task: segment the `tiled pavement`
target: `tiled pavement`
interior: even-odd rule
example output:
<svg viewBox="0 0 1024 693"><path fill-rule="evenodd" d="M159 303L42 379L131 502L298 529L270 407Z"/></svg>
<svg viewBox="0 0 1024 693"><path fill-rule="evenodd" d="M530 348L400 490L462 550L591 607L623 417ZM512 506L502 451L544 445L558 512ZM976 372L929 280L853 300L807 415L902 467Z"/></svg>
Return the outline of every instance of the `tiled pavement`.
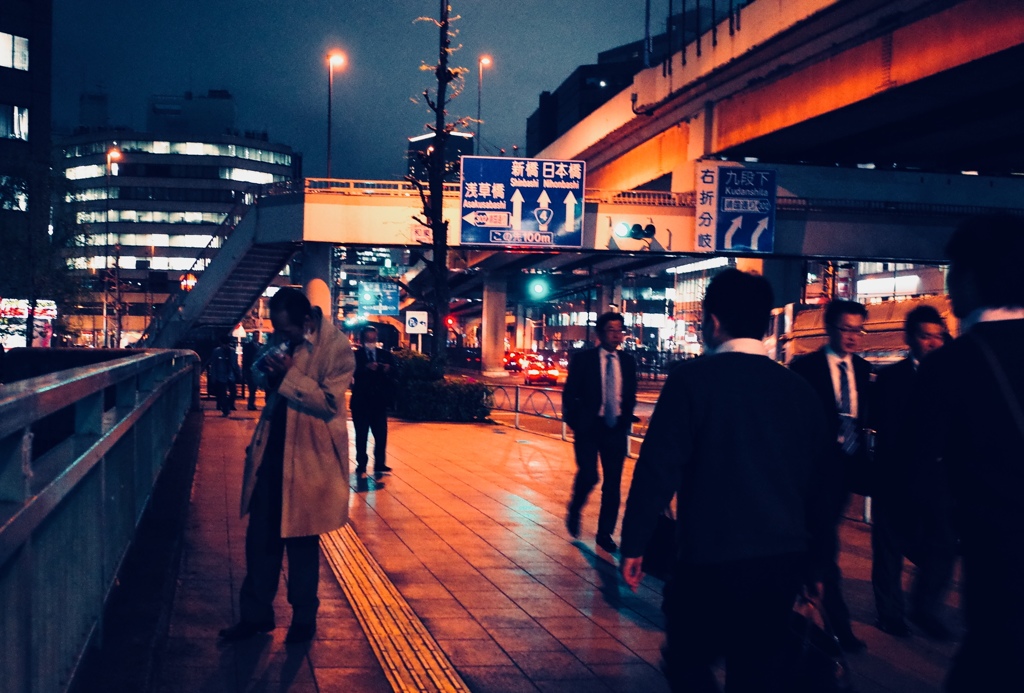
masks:
<svg viewBox="0 0 1024 693"><path fill-rule="evenodd" d="M391 422L389 430L389 464L396 470L382 481L353 485L351 515L356 533L421 620L472 692L486 693L510 691L666 691L657 667L661 641L660 582L649 578L636 596L620 585L609 555L592 547L597 498L593 498L583 521L583 541L572 541L564 531L564 509L573 471L571 446L561 440L494 425ZM206 410L178 584L165 646L157 653L151 691L388 691L392 688L326 560L321 569L321 608L316 639L309 647L283 646L290 611L281 590L277 606L279 629L244 644L218 645L216 630L237 620L237 593L244 571L244 524L237 511L243 452L255 423L255 412L239 411L224 419L214 409ZM935 645L920 637L896 640L872 628L869 533L863 523L847 522L842 529L845 587L858 634L869 643L869 652L849 658L859 693L938 691L953 645ZM959 624L952 596L949 621ZM628 461L623 486L628 488L631 465Z"/></svg>

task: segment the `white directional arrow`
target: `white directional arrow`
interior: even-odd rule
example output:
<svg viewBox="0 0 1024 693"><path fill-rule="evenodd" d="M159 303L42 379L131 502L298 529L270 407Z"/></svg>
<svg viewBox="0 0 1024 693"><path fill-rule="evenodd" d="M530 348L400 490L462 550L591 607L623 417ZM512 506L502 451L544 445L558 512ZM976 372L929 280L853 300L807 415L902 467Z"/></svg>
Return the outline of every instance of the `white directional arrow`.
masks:
<svg viewBox="0 0 1024 693"><path fill-rule="evenodd" d="M521 219L522 205L524 198L520 190L517 188L511 198L512 204L512 213L511 228L514 230L521 230L522 226Z"/></svg>
<svg viewBox="0 0 1024 693"><path fill-rule="evenodd" d="M733 246L733 240L735 235L742 225L742 215L735 218L726 233L724 239L724 249L731 249Z"/></svg>
<svg viewBox="0 0 1024 693"><path fill-rule="evenodd" d="M538 198L538 203L539 207L544 208L548 208L550 203L550 198L547 193L546 190L542 190Z"/></svg>
<svg viewBox="0 0 1024 693"><path fill-rule="evenodd" d="M564 201L565 202L566 214L565 231L568 233L572 233L575 228L575 207L577 201L571 189L567 194Z"/></svg>
<svg viewBox="0 0 1024 693"><path fill-rule="evenodd" d="M757 250L760 236L767 228L769 219L766 217L758 221L757 225L751 239L751 250Z"/></svg>
<svg viewBox="0 0 1024 693"><path fill-rule="evenodd" d="M534 210L534 215L538 222L538 231L547 231L550 222L553 216L553 213L549 206L550 204L550 198L545 190L542 190L538 198L538 208Z"/></svg>

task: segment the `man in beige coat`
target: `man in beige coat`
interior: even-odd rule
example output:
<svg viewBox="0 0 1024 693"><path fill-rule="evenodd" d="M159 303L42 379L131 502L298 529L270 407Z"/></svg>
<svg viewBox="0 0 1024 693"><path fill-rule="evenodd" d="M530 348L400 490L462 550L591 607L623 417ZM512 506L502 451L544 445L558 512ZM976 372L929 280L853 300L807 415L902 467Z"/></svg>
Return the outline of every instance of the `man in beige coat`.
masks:
<svg viewBox="0 0 1024 693"><path fill-rule="evenodd" d="M345 396L356 364L349 340L297 289L283 288L271 298L269 308L275 336L253 366L267 394L267 402L247 452L241 504L242 515L249 514L246 542L247 573L240 591L240 622L219 632L224 641L242 640L275 628L273 601L277 591L284 550L289 554L288 600L294 612L285 642L296 643L309 641L315 633L319 563L319 534L342 527L348 520L348 441Z"/></svg>

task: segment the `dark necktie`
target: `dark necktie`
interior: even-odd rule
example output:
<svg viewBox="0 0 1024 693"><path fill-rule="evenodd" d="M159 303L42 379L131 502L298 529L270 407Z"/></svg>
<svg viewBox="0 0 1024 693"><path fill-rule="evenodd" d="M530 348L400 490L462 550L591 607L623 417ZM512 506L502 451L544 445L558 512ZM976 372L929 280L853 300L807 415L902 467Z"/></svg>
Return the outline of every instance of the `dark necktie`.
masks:
<svg viewBox="0 0 1024 693"><path fill-rule="evenodd" d="M606 357L605 373L604 410L604 421L609 428L614 427L618 418L615 413L616 402L615 391L615 355L610 353Z"/></svg>
<svg viewBox="0 0 1024 693"><path fill-rule="evenodd" d="M840 379L839 430L838 441L844 453L852 456L857 450L859 445L856 421L852 414L851 395L848 374L847 365L845 361L838 363Z"/></svg>
<svg viewBox="0 0 1024 693"><path fill-rule="evenodd" d="M374 350L367 350L367 359L368 363L374 363L375 361L375 354Z"/></svg>

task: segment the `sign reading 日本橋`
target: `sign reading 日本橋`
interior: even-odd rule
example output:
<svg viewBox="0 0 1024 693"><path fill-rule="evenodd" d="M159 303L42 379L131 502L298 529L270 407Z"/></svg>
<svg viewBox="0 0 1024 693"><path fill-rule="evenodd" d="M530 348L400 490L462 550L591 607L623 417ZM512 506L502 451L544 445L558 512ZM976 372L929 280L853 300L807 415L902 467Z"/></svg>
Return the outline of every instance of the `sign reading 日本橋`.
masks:
<svg viewBox="0 0 1024 693"><path fill-rule="evenodd" d="M752 168L732 162L708 161L696 161L695 212L696 250L700 252L739 251L771 253L774 248L775 214L777 183L777 171L773 169Z"/></svg>
<svg viewBox="0 0 1024 693"><path fill-rule="evenodd" d="M583 236L585 162L518 158L465 156L461 160L461 244L569 248L581 248Z"/></svg>

